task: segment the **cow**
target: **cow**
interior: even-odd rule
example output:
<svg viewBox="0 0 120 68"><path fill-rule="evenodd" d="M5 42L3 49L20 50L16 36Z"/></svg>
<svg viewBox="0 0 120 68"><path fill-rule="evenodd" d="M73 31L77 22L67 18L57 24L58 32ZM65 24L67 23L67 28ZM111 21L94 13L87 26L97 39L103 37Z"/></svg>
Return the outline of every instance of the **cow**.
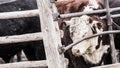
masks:
<svg viewBox="0 0 120 68"><path fill-rule="evenodd" d="M91 0L83 0L85 1L79 0L70 0L63 2L64 1L60 2L63 4L58 3L58 7L61 6L63 7L58 8L59 12L60 13L62 14L75 12L84 11L91 11L96 10L96 8L96 7L89 5L85 5L91 3L89 2L87 2ZM79 43L78 46L75 46L72 48L72 52L71 53L75 54L73 55L79 56L83 54L83 56L85 51L82 50L82 48L81 49L80 51L80 47L82 46L79 46ZM111 58L112 60L112 58L110 54L111 53L110 49L108 49L108 53L107 55L103 55L104 58L103 59L104 62L102 63L107 64L111 64L112 62ZM111 8L120 7L119 2L120 4L120 0L109 0L110 9ZM79 60L79 59L77 56L77 59L76 58L75 56L73 61L73 59L69 61L71 61L72 64L73 62L73 68L77 68L74 66L77 66L79 68L79 64L78 66L79 62L81 61L83 64L84 66L84 63L86 64L86 62L84 62L83 63L83 59ZM71 33L69 31L67 34L67 30L65 34L68 39L64 38L63 39L67 41L62 43L65 43L63 44L70 45L68 44L74 42L71 40L73 40L75 36L73 36L70 38L71 37L67 35ZM115 44L115 48L119 50L120 46L119 48L120 42L119 43L120 38L120 34L114 34ZM94 2L95 3L97 4L93 4L97 6L98 4L98 6L101 5L99 6L101 7L97 8L98 9L105 8L104 1L102 0L95 0L98 2ZM103 35L102 39L103 38L104 38L103 41L103 45L110 45L109 38L109 36L107 35ZM119 18L113 18L113 20L118 26L120 25L119 22L120 21ZM114 12L111 12L111 14L119 14L120 12L118 11ZM105 22L106 26L104 31L107 31L108 26L106 22L106 19ZM117 27L113 25L113 29L115 30L117 29L118 31L119 27L118 29ZM67 57L74 57L70 55L72 54L67 54ZM100 16L106 15L104 14L97 14ZM65 28L66 23L64 26L61 27L64 27L63 29L65 29ZM75 60L76 60L78 61L76 61L78 64L75 64ZM67 18L68 21L70 18ZM74 30L75 33L77 30ZM59 22L65 21L63 20ZM75 34L74 32L72 35ZM119 58L119 53L118 56ZM82 57L85 58L84 56ZM96 63L91 63L94 64ZM73 21L72 19L71 21ZM75 26L74 28L76 28ZM71 39L72 37L73 39ZM86 58L85 60L87 60ZM91 2L92 3L94 3L92 2ZM68 31L68 28L67 29ZM76 37L77 39L77 36ZM86 47L85 48L83 47L85 49ZM94 58L95 60L95 57ZM89 65L88 66L89 68Z"/></svg>
<svg viewBox="0 0 120 68"><path fill-rule="evenodd" d="M101 64L103 59L104 59L105 54L108 52L110 45L109 46L109 41L105 41L107 40L106 34L105 36L99 36L82 42L72 47L70 51L69 49L66 53L65 51L65 58L66 56L69 60L69 68L87 68L93 66L99 65ZM107 30L106 24L100 17L99 18L100 14L96 15L83 15L79 17L67 18L63 19L59 19L58 22L60 29L63 30L64 35L62 39L62 45L63 43L66 47L67 46L72 43L77 41L77 40L87 36L102 32L106 30ZM60 1L56 2L56 5L60 14L64 14L78 12L89 11L93 11L95 10L104 8L104 2L103 4L102 0L67 0L63 1ZM88 23L88 27L87 25Z"/></svg>
<svg viewBox="0 0 120 68"><path fill-rule="evenodd" d="M98 43L92 44L96 46L88 46L88 48L85 48L84 52L81 53L81 48L80 50L76 50L76 47L73 47L72 50L67 50L69 51L65 52L65 58L66 56L69 60L69 68L87 68L91 66L98 65L101 63L103 58L104 58L103 54L107 52L107 49L109 49L109 44L104 43L104 41L106 41L106 37L101 37L105 39L97 42L99 42L98 44L100 45L95 45ZM37 42L20 43L14 44L10 44L0 45L0 56L5 62L9 62L11 57L12 57L17 53L22 50L24 51L29 61L30 60L44 60L45 58L45 54L44 50L43 41L35 41ZM40 28L39 18L37 16L35 17L26 18L16 19L0 20L0 32L1 30L0 36L6 36L23 34L28 33L39 32L41 31ZM75 31L76 31L80 32L77 30L72 30L73 26L71 25L74 25L69 23L69 22L73 22L76 20L81 20L82 19L86 21L86 23L91 25L91 31L90 29L91 34L93 31L93 34L101 32L105 30L104 28L106 28L105 23L98 17L100 16L88 15L84 15L82 16L73 18L59 19L58 22L60 29L63 30L64 34L63 38L62 39L62 44L66 46L74 42L74 39L76 39L76 36L74 36L71 34ZM64 14L69 13L87 11L92 11L98 9L100 9L104 7L102 0L66 0L64 1L59 1L55 3L57 7L60 14ZM6 12L15 11L28 10L35 9L37 8L36 1L37 0L16 0L15 2L9 3L5 3L0 5L0 12ZM97 56L98 59L92 57L93 56L95 55L93 54L97 54L97 52L101 53L101 55ZM86 53L90 54L92 56L86 55ZM95 38L97 39L96 42L98 39L98 37ZM88 51L92 52L90 53L88 53ZM80 21L77 22L80 23ZM77 24L76 21L75 24ZM83 23L84 25L86 24L84 23ZM78 28L77 26L76 28ZM88 33L87 35L89 35ZM68 21L69 20L71 21ZM87 31L87 28L86 29Z"/></svg>
<svg viewBox="0 0 120 68"><path fill-rule="evenodd" d="M23 50L25 54L29 61L30 60L44 60L45 58L45 54L44 50L43 41L36 41L34 42L27 42L23 43L9 44L0 44L0 56L6 63L10 62L10 60L14 55L18 53L22 50ZM22 18L18 19L14 19L0 20L0 36L4 36L19 35L28 33L41 32L40 27L41 29L40 25L40 21L38 16L34 16L36 17ZM10 1L8 2L4 2L1 4L0 5L0 11L1 13L4 12L21 11L26 10L38 9L37 8L36 0L11 0L13 1L7 0L2 0L5 1Z"/></svg>

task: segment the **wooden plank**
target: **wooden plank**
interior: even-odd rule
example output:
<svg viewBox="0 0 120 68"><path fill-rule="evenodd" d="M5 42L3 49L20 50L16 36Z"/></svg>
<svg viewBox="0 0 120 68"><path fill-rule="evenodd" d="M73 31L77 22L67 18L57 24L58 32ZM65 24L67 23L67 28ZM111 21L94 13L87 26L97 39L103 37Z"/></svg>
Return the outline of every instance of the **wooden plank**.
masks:
<svg viewBox="0 0 120 68"><path fill-rule="evenodd" d="M54 10L51 10L53 7L51 3L50 4L50 0L37 0L38 7L39 9L39 13L41 22L41 26L44 37L43 38L44 43L45 47L45 49L47 60L48 68L66 68L66 64L64 59L64 55L59 53L58 50L59 46L62 46L60 36L60 31L58 27L58 23L57 21L53 21L53 17L52 14Z"/></svg>
<svg viewBox="0 0 120 68"><path fill-rule="evenodd" d="M33 9L35 10L30 10L22 11L18 11L8 12L4 12L0 13L0 19L7 19L18 18L29 17L38 16L39 12L38 14L38 9Z"/></svg>
<svg viewBox="0 0 120 68"><path fill-rule="evenodd" d="M120 63L116 63L116 64L104 65L103 66L91 67L92 68L120 68Z"/></svg>
<svg viewBox="0 0 120 68"><path fill-rule="evenodd" d="M42 40L43 38L43 36L41 32L37 32L39 33L35 33L27 34L20 35L6 36L0 37L0 44L4 44L13 43L25 42L34 41Z"/></svg>
<svg viewBox="0 0 120 68"><path fill-rule="evenodd" d="M46 60L42 60L44 61L26 61L22 62L10 63L4 64L0 64L0 68L47 68L47 65Z"/></svg>

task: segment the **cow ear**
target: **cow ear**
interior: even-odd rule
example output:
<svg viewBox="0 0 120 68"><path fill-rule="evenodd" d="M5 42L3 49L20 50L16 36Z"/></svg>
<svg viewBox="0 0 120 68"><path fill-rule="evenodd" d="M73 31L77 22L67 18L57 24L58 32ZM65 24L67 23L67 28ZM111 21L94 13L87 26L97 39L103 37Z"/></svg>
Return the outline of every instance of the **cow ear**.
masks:
<svg viewBox="0 0 120 68"><path fill-rule="evenodd" d="M104 6L104 1L102 0L97 0L98 4L99 4L101 9L104 8L105 4Z"/></svg>

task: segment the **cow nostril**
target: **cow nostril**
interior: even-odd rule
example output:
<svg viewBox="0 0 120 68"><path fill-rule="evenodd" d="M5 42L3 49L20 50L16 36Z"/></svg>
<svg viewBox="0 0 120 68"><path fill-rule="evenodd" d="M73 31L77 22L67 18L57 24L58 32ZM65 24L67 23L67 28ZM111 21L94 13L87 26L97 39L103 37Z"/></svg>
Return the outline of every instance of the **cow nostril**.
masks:
<svg viewBox="0 0 120 68"><path fill-rule="evenodd" d="M72 54L76 55L80 55L80 51L77 49L75 49L71 51L74 53Z"/></svg>
<svg viewBox="0 0 120 68"><path fill-rule="evenodd" d="M79 53L81 51L77 50L76 53Z"/></svg>

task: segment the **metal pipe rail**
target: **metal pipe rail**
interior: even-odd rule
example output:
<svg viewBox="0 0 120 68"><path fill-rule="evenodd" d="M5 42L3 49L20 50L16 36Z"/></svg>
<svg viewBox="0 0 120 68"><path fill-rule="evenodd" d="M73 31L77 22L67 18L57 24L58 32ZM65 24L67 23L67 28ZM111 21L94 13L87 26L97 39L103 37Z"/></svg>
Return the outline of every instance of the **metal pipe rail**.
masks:
<svg viewBox="0 0 120 68"><path fill-rule="evenodd" d="M113 34L109 34L110 40L111 51L112 63L117 63L118 62L117 59L117 55L115 47L114 38ZM109 0L103 0L105 1L106 11L107 16L106 14L107 18L108 29L109 31L113 30L112 24L113 24L110 12L109 10L110 10L109 4Z"/></svg>
<svg viewBox="0 0 120 68"><path fill-rule="evenodd" d="M111 19L112 18L120 17L120 14L114 14L116 15L111 15ZM120 30L120 26L117 24L112 20L114 26L115 25L116 26L118 30ZM106 16L103 16L99 18L103 19L106 19L108 17Z"/></svg>
<svg viewBox="0 0 120 68"><path fill-rule="evenodd" d="M110 16L112 17L110 18L115 18L120 17L120 14L115 14ZM102 16L101 19L106 19L108 17L106 16Z"/></svg>
<svg viewBox="0 0 120 68"><path fill-rule="evenodd" d="M38 9L36 9L32 10L20 11L6 12L0 13L0 19L7 19L18 18L29 17L38 16L39 14L39 13ZM61 13L60 18L72 17L73 16L78 16L86 14L89 14L100 13L98 12L102 13L106 12L106 9L100 9L102 10L97 10L90 12L81 12L66 14L62 14ZM120 10L120 7L116 7L118 8L111 8L110 11L111 12ZM116 15L111 15L112 18L119 17L120 17L120 14L114 14ZM105 17L107 16L104 16L100 18L104 19L107 18ZM67 15L67 16L66 17L66 15Z"/></svg>
<svg viewBox="0 0 120 68"><path fill-rule="evenodd" d="M113 31L106 31L96 34L82 38L78 40L78 41L71 44L65 47L60 47L62 48L58 51L61 53L67 52L66 51L74 46L79 43L83 41L97 36L102 35L111 34L120 33L120 30L115 30Z"/></svg>
<svg viewBox="0 0 120 68"><path fill-rule="evenodd" d="M106 9L99 9L101 10L96 10L89 12L88 11L84 12L79 12L66 14L60 14L59 17L62 18L74 17L83 15L88 14L92 14L101 13L105 13L106 11ZM111 8L110 11L111 12L120 10L120 7L116 7L118 8Z"/></svg>

